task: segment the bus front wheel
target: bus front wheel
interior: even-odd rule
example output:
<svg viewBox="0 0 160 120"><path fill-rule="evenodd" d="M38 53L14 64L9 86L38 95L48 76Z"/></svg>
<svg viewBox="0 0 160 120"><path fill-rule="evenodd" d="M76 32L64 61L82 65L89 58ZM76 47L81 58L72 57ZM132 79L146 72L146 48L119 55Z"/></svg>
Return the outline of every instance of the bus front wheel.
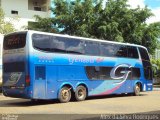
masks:
<svg viewBox="0 0 160 120"><path fill-rule="evenodd" d="M136 96L140 96L140 85L138 84L136 84L134 90L134 95Z"/></svg>
<svg viewBox="0 0 160 120"><path fill-rule="evenodd" d="M85 100L87 94L86 89L84 86L78 86L75 92L75 97L77 101L81 101Z"/></svg>
<svg viewBox="0 0 160 120"><path fill-rule="evenodd" d="M60 92L59 93L59 100L61 103L65 103L70 101L71 97L71 92L70 88L65 86L66 87L61 88Z"/></svg>

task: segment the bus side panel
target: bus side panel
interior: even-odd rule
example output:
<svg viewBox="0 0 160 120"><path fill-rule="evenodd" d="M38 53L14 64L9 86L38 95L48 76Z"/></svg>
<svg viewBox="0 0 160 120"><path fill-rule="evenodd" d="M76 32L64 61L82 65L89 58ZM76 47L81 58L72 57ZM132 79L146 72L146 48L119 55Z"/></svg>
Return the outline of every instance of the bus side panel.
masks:
<svg viewBox="0 0 160 120"><path fill-rule="evenodd" d="M67 80L72 81L76 80L83 81L87 79L84 66L79 66L71 65L73 66L69 65L71 66L67 65L69 66L63 65L65 66L59 66L58 69L58 81L63 81Z"/></svg>
<svg viewBox="0 0 160 120"><path fill-rule="evenodd" d="M152 91L153 89L153 80L147 80L147 82L146 87L147 85L146 90L148 91Z"/></svg>
<svg viewBox="0 0 160 120"><path fill-rule="evenodd" d="M67 65L61 66L48 65L46 70L47 74L46 72L47 78L46 87L47 87L46 91L46 95L47 99L53 99L58 98L58 95L59 91L63 85L69 84L70 85L74 88L72 89L75 90L77 85L81 83L85 83L89 82L86 76L86 74L83 66L71 66ZM92 86L92 83L96 84L94 82L87 84L90 86Z"/></svg>
<svg viewBox="0 0 160 120"><path fill-rule="evenodd" d="M49 99L54 99L58 97L57 95L58 91L58 87L59 88L57 83L58 73L58 66L50 65L48 65L46 69L46 80L47 78L46 83L46 98Z"/></svg>

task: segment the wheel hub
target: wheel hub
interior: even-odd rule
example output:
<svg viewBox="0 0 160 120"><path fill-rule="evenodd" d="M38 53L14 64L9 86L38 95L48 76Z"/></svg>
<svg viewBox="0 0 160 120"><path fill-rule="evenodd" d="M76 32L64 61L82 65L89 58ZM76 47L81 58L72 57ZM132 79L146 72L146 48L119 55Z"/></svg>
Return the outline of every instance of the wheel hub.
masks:
<svg viewBox="0 0 160 120"><path fill-rule="evenodd" d="M67 99L69 94L68 91L69 90L63 90L62 93L62 97L65 99Z"/></svg>
<svg viewBox="0 0 160 120"><path fill-rule="evenodd" d="M78 96L81 97L85 96L84 95L84 91L83 90L79 90L78 92Z"/></svg>

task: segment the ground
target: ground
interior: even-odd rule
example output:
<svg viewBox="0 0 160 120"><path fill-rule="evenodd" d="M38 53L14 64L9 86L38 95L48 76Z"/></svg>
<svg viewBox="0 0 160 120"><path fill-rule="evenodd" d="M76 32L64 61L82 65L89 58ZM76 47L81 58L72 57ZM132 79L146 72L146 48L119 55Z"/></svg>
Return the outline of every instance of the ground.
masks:
<svg viewBox="0 0 160 120"><path fill-rule="evenodd" d="M157 89L153 90L155 91L149 92L143 92L142 91L141 96L121 95L117 95L98 97L93 97L89 98L85 101L79 102L72 101L68 103L60 103L56 100L42 101L32 102L29 100L21 99L6 97L2 95L0 95L0 114L5 115L3 114L51 114L49 115L58 114L66 114L70 115L83 114L111 114L133 114L137 113L142 114L144 113L149 114L149 113L154 114L160 114L160 91ZM32 115L30 116L33 117Z"/></svg>

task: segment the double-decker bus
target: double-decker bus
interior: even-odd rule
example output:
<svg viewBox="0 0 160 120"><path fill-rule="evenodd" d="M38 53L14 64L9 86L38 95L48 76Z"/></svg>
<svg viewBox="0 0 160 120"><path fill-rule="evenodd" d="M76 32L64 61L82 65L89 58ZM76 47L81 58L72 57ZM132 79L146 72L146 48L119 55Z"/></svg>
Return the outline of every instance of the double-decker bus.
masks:
<svg viewBox="0 0 160 120"><path fill-rule="evenodd" d="M33 100L42 99L59 99L60 102L69 102L72 97L76 97L74 98L78 101L86 100L84 99L88 96L96 96L113 94L132 93L135 95L139 95L141 91L152 91L152 70L149 56L146 48L143 46L125 43L114 42L103 40L94 39L64 35L41 32L33 31L24 31L22 32L17 32L9 34L4 37L3 52L3 94L6 96L20 98L25 98Z"/></svg>

